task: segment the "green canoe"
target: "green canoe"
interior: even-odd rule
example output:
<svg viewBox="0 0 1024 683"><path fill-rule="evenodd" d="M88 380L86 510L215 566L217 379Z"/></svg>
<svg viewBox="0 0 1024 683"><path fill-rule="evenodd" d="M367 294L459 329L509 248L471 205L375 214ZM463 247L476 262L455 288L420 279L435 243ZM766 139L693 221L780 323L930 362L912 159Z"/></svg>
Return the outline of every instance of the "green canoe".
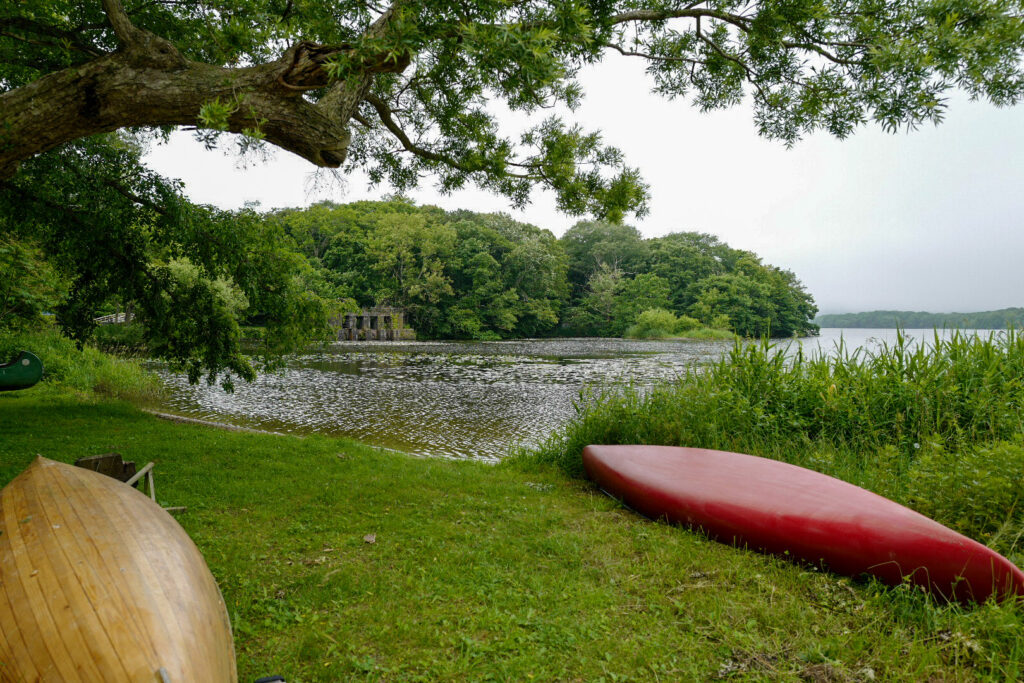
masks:
<svg viewBox="0 0 1024 683"><path fill-rule="evenodd" d="M5 364L0 364L0 391L5 391L23 389L33 386L41 379L43 372L43 365L40 359L29 351L21 351L13 361Z"/></svg>

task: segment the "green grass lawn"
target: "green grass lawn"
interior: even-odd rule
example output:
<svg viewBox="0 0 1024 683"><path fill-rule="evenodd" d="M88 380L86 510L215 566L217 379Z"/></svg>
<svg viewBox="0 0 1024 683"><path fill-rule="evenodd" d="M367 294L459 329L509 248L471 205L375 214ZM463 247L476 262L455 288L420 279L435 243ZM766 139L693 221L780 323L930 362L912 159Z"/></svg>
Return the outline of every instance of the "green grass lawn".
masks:
<svg viewBox="0 0 1024 683"><path fill-rule="evenodd" d="M641 519L583 482L551 469L530 470L407 457L342 440L239 433L162 421L123 403L20 392L0 395L0 484L6 484L38 454L65 461L114 450L141 464L154 460L159 503L189 508L176 516L201 549L225 596L234 627L241 681L280 672L290 681L386 680L391 681L490 680L672 681L735 678L743 680L1012 680L1021 674L1023 624L1017 607L982 606L973 610L936 606L923 596L807 570L780 560L714 543L694 533Z"/></svg>

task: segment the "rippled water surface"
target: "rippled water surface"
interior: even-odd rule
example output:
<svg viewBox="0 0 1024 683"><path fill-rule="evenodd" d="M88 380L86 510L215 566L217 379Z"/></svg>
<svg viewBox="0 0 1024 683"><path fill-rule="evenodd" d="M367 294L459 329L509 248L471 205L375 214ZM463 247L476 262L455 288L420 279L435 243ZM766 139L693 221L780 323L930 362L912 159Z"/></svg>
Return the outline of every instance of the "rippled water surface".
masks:
<svg viewBox="0 0 1024 683"><path fill-rule="evenodd" d="M175 412L279 431L303 433L317 432L349 436L368 443L423 455L497 460L513 445L537 443L574 414L574 405L584 387L599 388L632 382L643 386L674 377L688 365L719 357L731 344L720 342L648 342L611 339L563 339L496 342L351 342L335 344L323 352L294 358L283 372L261 376L252 384L238 383L233 394L205 385L189 386L184 376L159 371L173 392L165 407Z"/></svg>
<svg viewBox="0 0 1024 683"><path fill-rule="evenodd" d="M644 386L679 375L689 365L716 360L732 346L731 342L686 341L652 342L612 339L559 339L494 342L353 342L335 344L323 352L297 357L280 373L260 376L253 384L238 383L233 394L205 385L189 386L184 376L158 370L172 392L164 407L173 412L278 431L298 433L318 432L352 437L371 444L423 455L497 461L515 444L536 444L573 416L583 387L598 389L629 383ZM892 330L843 330L849 346L871 345L894 337ZM821 338L803 340L804 346L832 350L840 330L824 330Z"/></svg>

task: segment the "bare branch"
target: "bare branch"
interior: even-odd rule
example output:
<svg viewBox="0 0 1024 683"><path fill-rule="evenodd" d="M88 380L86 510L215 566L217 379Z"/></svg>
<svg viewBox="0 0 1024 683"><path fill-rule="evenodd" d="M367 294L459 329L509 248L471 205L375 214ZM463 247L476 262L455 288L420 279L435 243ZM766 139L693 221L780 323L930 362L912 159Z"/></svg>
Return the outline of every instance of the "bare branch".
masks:
<svg viewBox="0 0 1024 683"><path fill-rule="evenodd" d="M9 17L0 20L0 29L12 29L57 39L66 42L67 46L91 57L98 57L106 53L93 45L83 40L77 31L67 31L22 17ZM5 30L0 30L0 34L31 44L60 48L62 45L33 40L27 36L13 33Z"/></svg>
<svg viewBox="0 0 1024 683"><path fill-rule="evenodd" d="M286 21L289 17L292 12L293 8L293 0L287 0L286 6L283 11L279 20L278 19L279 23Z"/></svg>
<svg viewBox="0 0 1024 683"><path fill-rule="evenodd" d="M105 179L103 183L130 201L161 215L165 215L169 212L165 207L153 201L135 194L119 183L109 179Z"/></svg>
<svg viewBox="0 0 1024 683"><path fill-rule="evenodd" d="M767 100L767 95L757 81L757 74L744 62L738 58L725 52L721 47L701 33L696 33L697 37L704 43L709 46L724 58L737 64L744 70L746 76L746 80L753 85L761 96L763 100Z"/></svg>
<svg viewBox="0 0 1024 683"><path fill-rule="evenodd" d="M25 36L16 34L8 31L0 30L0 36L7 37L28 44L43 47L60 47L56 44L51 42L34 39L29 38Z"/></svg>
<svg viewBox="0 0 1024 683"><path fill-rule="evenodd" d="M711 43L700 33L700 21L702 17L716 19L734 26L746 33L751 31L752 20L745 16L704 8L698 9L692 5L684 9L674 10L633 10L615 15L610 19L613 24L627 23L633 21L649 22L654 21L663 21L675 18L694 18L697 23L697 36L705 43ZM843 41L831 42L820 41L808 42L785 41L779 41L783 47L814 52L837 64L848 66L857 66L859 62L840 57L817 44L819 42L832 46L846 46L868 48L867 44ZM717 45L713 45L723 56L738 63L737 59L722 52ZM742 64L749 73L749 68Z"/></svg>
<svg viewBox="0 0 1024 683"><path fill-rule="evenodd" d="M376 111L382 123L402 145L405 150L423 158L445 164L466 172L470 170L453 158L439 154L415 144L399 126L392 116L392 110L384 101L372 94L367 94L365 99Z"/></svg>
<svg viewBox="0 0 1024 683"><path fill-rule="evenodd" d="M837 64L848 66L856 66L860 64L858 61L845 59L838 56L813 43L805 43L786 41L782 41L782 46L792 49L800 49L814 52Z"/></svg>

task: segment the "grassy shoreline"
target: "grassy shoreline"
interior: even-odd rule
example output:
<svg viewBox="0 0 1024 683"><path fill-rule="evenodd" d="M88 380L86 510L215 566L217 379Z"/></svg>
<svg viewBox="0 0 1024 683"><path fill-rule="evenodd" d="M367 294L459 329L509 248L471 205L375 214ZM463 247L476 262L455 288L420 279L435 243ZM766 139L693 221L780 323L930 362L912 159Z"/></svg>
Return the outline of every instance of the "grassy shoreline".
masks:
<svg viewBox="0 0 1024 683"><path fill-rule="evenodd" d="M922 593L844 578L706 540L701 534L641 519L579 478L576 466L581 445L590 442L681 442L781 457L840 476L900 499L927 494L940 520L994 532L985 541L1015 557L1019 521L1000 508L1017 506L1024 442L1016 441L1024 398L1024 338L1010 336L1002 345L969 346L962 339L931 355L898 347L873 358L786 365L766 347L740 346L722 364L651 392L609 394L539 449L494 466L471 462L414 458L338 438L247 433L161 420L111 396L144 397L135 368L66 349L49 381L23 392L0 393L0 486L14 477L38 454L64 461L113 450L141 463L155 461L159 502L189 508L177 517L202 551L226 598L234 629L241 681L277 671L292 681L566 680L593 681L702 680L918 681L1017 680L1024 674L1024 609L1012 604L962 607L936 604Z"/></svg>
<svg viewBox="0 0 1024 683"><path fill-rule="evenodd" d="M527 466L554 466L572 477L582 477L581 452L588 443L639 443L701 447L748 453L790 462L843 479L899 501L967 535L988 543L1019 564L1024 564L1024 462L1024 335L1011 332L980 339L959 333L942 340L937 334L930 347L918 346L903 336L876 351L842 351L835 357L819 354L789 356L784 347L766 343L735 346L718 364L690 370L678 380L645 391L627 387L593 398L584 412L534 450L519 453L514 460Z"/></svg>
<svg viewBox="0 0 1024 683"><path fill-rule="evenodd" d="M935 605L922 596L808 570L777 559L707 541L701 535L643 520L585 484L548 468L505 467L397 456L341 439L237 433L158 420L125 403L23 393L0 395L0 484L5 484L38 454L61 460L115 450L136 461L155 461L160 503L189 506L178 518L200 548L223 590L233 620L242 681L270 672L286 672L289 681L384 680L706 680L721 676L768 680L1006 680L1021 674L1021 615L1015 608L986 605L970 611Z"/></svg>

